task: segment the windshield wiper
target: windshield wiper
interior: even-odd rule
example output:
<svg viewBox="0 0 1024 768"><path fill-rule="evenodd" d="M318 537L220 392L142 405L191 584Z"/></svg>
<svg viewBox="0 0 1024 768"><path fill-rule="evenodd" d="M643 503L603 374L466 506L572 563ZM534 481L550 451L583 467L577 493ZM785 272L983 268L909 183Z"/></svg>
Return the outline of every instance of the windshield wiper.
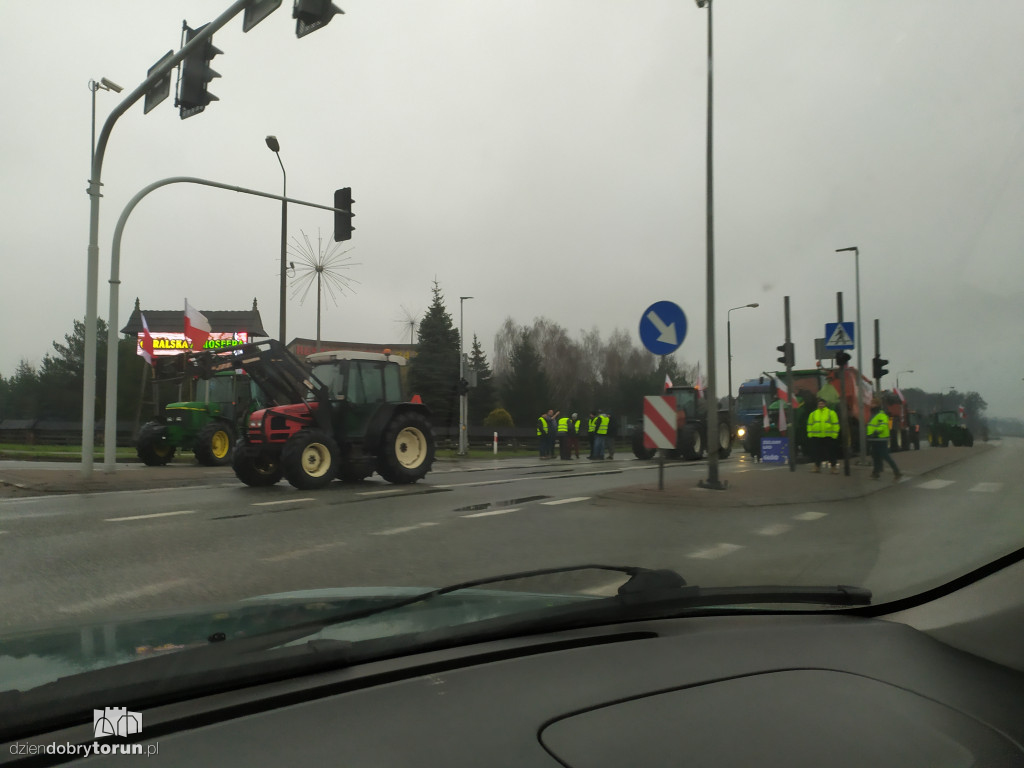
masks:
<svg viewBox="0 0 1024 768"><path fill-rule="evenodd" d="M809 604L833 608L871 604L871 591L851 586L762 586L707 588L687 584L679 573L666 569L592 564L533 570L461 582L398 599L377 601L372 605L229 641L221 632L210 636L205 646L72 675L27 691L0 692L0 709L6 720L0 728L0 736L15 734L23 727L57 726L91 708L99 694L122 703L154 705L167 700L292 677L297 674L350 665L376 659L519 636L625 622L682 616L758 604ZM578 601L559 602L465 622L359 641L313 639L299 645L288 645L326 628L422 604L454 592L539 576L571 573L588 570L615 571L629 577L611 597L579 596Z"/></svg>

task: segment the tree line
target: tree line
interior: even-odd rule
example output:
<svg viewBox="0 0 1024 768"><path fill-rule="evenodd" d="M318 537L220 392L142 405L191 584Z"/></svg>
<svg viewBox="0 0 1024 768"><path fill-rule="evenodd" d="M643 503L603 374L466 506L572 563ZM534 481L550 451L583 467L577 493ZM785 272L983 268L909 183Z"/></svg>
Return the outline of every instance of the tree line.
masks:
<svg viewBox="0 0 1024 768"><path fill-rule="evenodd" d="M591 409L599 409L622 419L640 418L643 397L662 390L667 374L675 385L693 384L697 369L671 356L655 356L638 344L624 330L616 330L605 340L597 329L584 331L574 338L567 329L542 316L522 325L510 317L504 321L495 338L493 368L475 334L467 352L467 369L476 373L476 386L469 391L469 426L508 424L530 428L540 414L551 408L565 415L577 412L583 421ZM432 303L418 326L417 355L410 361L409 386L431 409L437 427L450 427L458 425L459 333L446 306L443 292L436 280L432 288ZM499 409L509 416L494 413Z"/></svg>

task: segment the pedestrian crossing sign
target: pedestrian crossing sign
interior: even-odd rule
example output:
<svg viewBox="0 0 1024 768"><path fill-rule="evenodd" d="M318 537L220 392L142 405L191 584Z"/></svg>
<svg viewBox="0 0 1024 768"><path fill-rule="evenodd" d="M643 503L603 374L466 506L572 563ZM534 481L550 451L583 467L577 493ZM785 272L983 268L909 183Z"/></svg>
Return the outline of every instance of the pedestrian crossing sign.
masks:
<svg viewBox="0 0 1024 768"><path fill-rule="evenodd" d="M854 330L855 322L838 322L836 323L826 323L825 328L825 349L852 349L855 345L854 341L855 335Z"/></svg>

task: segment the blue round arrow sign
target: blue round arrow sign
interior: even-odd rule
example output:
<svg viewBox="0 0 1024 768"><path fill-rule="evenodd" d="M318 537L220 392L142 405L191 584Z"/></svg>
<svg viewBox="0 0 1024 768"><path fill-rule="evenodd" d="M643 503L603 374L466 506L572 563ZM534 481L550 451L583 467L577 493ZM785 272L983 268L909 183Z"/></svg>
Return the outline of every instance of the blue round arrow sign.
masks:
<svg viewBox="0 0 1024 768"><path fill-rule="evenodd" d="M669 301L660 301L653 304L644 311L639 324L639 332L641 341L648 350L657 355L664 355L672 353L682 344L687 332L687 322L685 314L679 306Z"/></svg>

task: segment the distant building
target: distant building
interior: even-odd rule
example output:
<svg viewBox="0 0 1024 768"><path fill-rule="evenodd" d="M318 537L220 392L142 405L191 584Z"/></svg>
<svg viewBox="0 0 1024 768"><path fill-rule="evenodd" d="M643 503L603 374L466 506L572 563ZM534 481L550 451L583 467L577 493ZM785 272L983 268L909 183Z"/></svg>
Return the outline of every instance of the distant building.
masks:
<svg viewBox="0 0 1024 768"><path fill-rule="evenodd" d="M319 351L335 351L339 350L382 353L389 349L391 354L403 357L408 360L416 356L416 346L402 343L386 344L376 344L357 342L320 340ZM315 339L295 338L286 346L297 357L302 358L317 351L317 343Z"/></svg>
<svg viewBox="0 0 1024 768"><path fill-rule="evenodd" d="M184 335L184 307L176 310L142 310L137 297L134 309L121 333L138 338L141 352L142 315L145 315L147 325L154 340L154 354L159 355L172 355L187 351L189 347ZM212 331L205 348L216 349L268 337L254 298L251 310L244 311L224 310L200 310L210 323Z"/></svg>

